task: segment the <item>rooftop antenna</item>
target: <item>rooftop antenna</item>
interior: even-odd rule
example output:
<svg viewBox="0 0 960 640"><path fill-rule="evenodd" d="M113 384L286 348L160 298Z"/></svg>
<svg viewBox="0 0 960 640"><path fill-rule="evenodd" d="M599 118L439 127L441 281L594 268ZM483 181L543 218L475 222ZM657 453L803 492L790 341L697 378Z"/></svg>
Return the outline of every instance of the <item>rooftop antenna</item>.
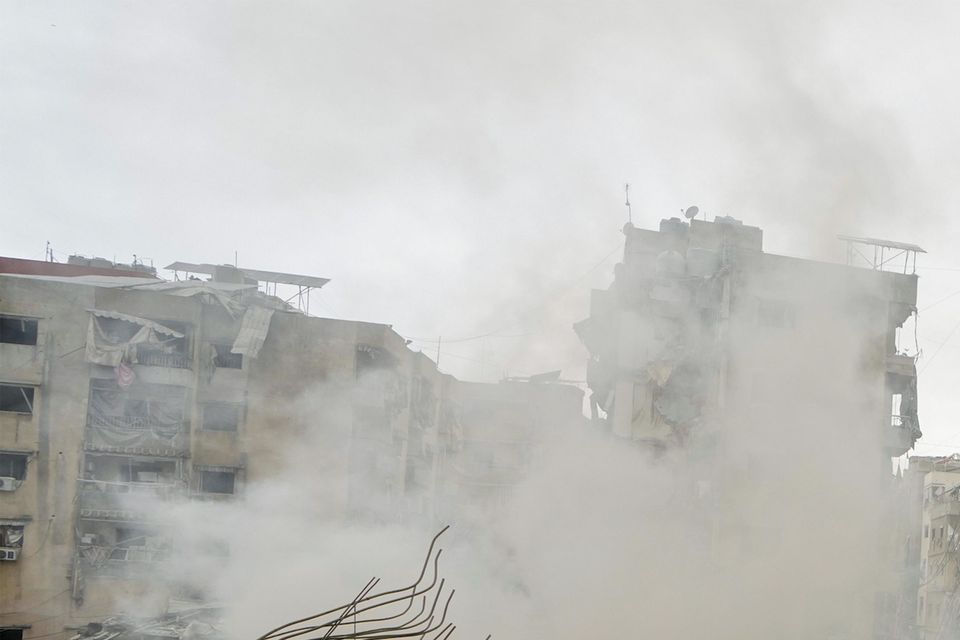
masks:
<svg viewBox="0 0 960 640"><path fill-rule="evenodd" d="M632 224L632 213L631 204L629 200L629 191L630 187L629 183L625 183L625 205L627 209L628 213L628 223Z"/></svg>
<svg viewBox="0 0 960 640"><path fill-rule="evenodd" d="M693 220L699 213L699 209L696 205L688 207L685 211L681 210L685 218L689 220Z"/></svg>

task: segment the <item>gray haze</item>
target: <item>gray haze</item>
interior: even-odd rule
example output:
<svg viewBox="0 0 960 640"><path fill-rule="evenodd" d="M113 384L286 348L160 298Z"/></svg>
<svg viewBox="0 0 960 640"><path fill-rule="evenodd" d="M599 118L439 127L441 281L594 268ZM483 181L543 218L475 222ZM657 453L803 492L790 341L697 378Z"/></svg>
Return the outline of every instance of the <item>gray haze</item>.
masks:
<svg viewBox="0 0 960 640"><path fill-rule="evenodd" d="M161 266L175 260L232 262L237 251L240 265L332 277L312 309L318 314L391 323L404 336L445 341L491 333L488 339L447 343L442 349L441 368L473 380L563 368L567 377L581 378L585 355L569 325L587 315L588 289L608 285L622 240L624 181L633 183L634 223L646 227L690 204L764 227L767 251L840 260L839 232L896 238L925 246L920 295L922 453L943 453L960 448L952 418L960 409L955 372L960 356L960 295L939 302L960 288L959 230L954 216L960 50L954 33L960 12L956 3L770 2L389 2L38 3L1 0L0 10L0 255L41 258L48 239L61 259L74 252L128 261L134 253ZM415 343L433 356L436 344Z"/></svg>

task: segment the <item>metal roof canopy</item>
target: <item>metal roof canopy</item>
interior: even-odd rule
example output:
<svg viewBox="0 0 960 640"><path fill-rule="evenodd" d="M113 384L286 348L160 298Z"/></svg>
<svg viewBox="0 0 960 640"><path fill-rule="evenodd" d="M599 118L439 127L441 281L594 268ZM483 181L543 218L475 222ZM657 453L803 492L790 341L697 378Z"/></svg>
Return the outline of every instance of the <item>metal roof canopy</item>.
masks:
<svg viewBox="0 0 960 640"><path fill-rule="evenodd" d="M330 279L297 274L250 269L236 267L244 275L262 282L288 284L313 288L321 288L330 281ZM169 270L208 274L213 276L218 265L214 265L205 263L199 264L183 262L175 262L164 268Z"/></svg>
<svg viewBox="0 0 960 640"><path fill-rule="evenodd" d="M847 243L847 266L854 266L855 257L859 255L872 269L882 271L887 264L903 256L903 273L916 274L916 257L918 253L927 253L924 249L914 244L863 237L844 235L837 235L838 239ZM872 259L855 245L873 246L873 254ZM886 250L892 250L892 254L888 255ZM899 270L899 259L896 264Z"/></svg>

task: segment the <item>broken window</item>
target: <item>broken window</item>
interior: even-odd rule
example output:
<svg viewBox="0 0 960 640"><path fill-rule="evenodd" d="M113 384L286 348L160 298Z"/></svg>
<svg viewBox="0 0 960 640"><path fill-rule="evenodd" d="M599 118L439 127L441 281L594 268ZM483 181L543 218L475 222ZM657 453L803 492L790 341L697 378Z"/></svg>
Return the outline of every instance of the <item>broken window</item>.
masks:
<svg viewBox="0 0 960 640"><path fill-rule="evenodd" d="M136 359L138 363L147 365L174 368L190 368L192 364L189 346L189 341L187 337L188 325L182 322L163 321L163 326L184 335L180 338L166 335L158 335L160 341L156 343L150 342L138 344L136 348Z"/></svg>
<svg viewBox="0 0 960 640"><path fill-rule="evenodd" d="M38 334L38 321L34 319L4 316L0 316L0 343L18 344L25 345L36 345Z"/></svg>
<svg viewBox="0 0 960 640"><path fill-rule="evenodd" d="M396 359L390 352L383 348L364 344L358 344L356 348L356 375L358 379L368 372L391 368L396 366Z"/></svg>
<svg viewBox="0 0 960 640"><path fill-rule="evenodd" d="M758 305L758 322L760 326L771 328L794 328L796 324L796 310L794 305L783 301L760 299Z"/></svg>
<svg viewBox="0 0 960 640"><path fill-rule="evenodd" d="M201 470L200 477L200 489L201 493L228 494L233 494L235 491L235 471L211 470Z"/></svg>
<svg viewBox="0 0 960 640"><path fill-rule="evenodd" d="M203 412L202 430L207 431L234 432L238 430L240 418L241 409L240 405L225 403L211 403L204 405Z"/></svg>
<svg viewBox="0 0 960 640"><path fill-rule="evenodd" d="M0 547L11 549L18 549L23 547L24 527L22 524L0 524Z"/></svg>
<svg viewBox="0 0 960 640"><path fill-rule="evenodd" d="M0 411L12 412L29 414L33 413L34 387L0 384Z"/></svg>
<svg viewBox="0 0 960 640"><path fill-rule="evenodd" d="M0 453L0 478L12 478L17 481L24 481L26 474L27 462L28 458L27 454ZM0 484L1 489L3 484Z"/></svg>
<svg viewBox="0 0 960 640"><path fill-rule="evenodd" d="M235 354L231 352L232 348L232 344L213 344L214 353L213 362L214 366L218 368L223 368L242 369L243 354Z"/></svg>

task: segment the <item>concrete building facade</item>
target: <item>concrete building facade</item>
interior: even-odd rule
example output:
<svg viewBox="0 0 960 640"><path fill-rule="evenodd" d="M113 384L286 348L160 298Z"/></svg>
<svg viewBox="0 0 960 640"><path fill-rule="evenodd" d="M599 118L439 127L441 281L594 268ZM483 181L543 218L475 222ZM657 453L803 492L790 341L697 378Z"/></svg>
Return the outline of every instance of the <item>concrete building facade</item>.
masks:
<svg viewBox="0 0 960 640"><path fill-rule="evenodd" d="M468 454L473 446L464 439L459 407L475 395L475 388L446 375L387 325L312 317L269 294L248 272L219 266L211 279L166 282L142 273L115 274L101 265L35 265L6 259L7 272L0 275L0 554L0 626L10 638L52 637L68 633L65 629L119 613L133 600L141 617L165 612L173 599L203 599L203 581L169 568L188 543L165 517L166 506L242 500L246 489L282 474L293 452L308 449L323 481L317 483L314 508L332 520L360 519L375 522L448 520L461 517L449 461ZM501 389L522 407L524 394L541 394L533 385L487 385L496 399ZM194 540L215 569L218 554L229 553L214 540ZM578 417L580 390L571 389L575 401L563 406Z"/></svg>
<svg viewBox="0 0 960 640"><path fill-rule="evenodd" d="M684 221L675 218L662 221L657 231L626 225L624 258L609 289L593 291L590 317L575 327L590 354L588 373L593 418L613 434L663 454L684 455L693 472L679 481L692 483L701 505L703 542L724 567L755 560L778 568L786 592L773 611L756 613L758 629L777 630L779 637L894 638L913 621L900 605L903 566L889 561L902 544L894 530L891 458L905 454L919 437L915 359L899 329L916 313L917 278L909 266L909 257L923 249L898 243L880 243L901 247L901 272L888 271L883 260L868 269L764 253L761 230L730 218ZM834 585L818 584L807 568L821 562L835 568ZM881 242L850 238L857 243Z"/></svg>

